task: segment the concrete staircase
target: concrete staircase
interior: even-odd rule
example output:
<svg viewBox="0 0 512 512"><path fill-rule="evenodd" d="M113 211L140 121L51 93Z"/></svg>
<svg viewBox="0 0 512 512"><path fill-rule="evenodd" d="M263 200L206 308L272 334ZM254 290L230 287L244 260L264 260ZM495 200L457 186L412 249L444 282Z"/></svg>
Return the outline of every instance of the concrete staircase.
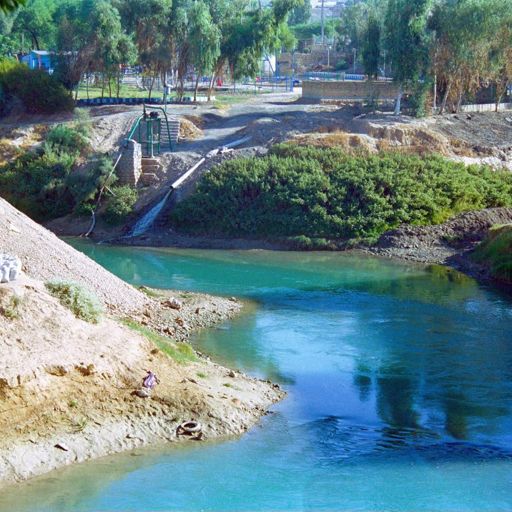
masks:
<svg viewBox="0 0 512 512"><path fill-rule="evenodd" d="M170 143L174 146L174 145L178 143L179 138L180 122L179 118L175 116L169 116L169 123L170 141L169 140L169 134L165 125L165 118L161 118L161 145L162 151L170 151Z"/></svg>
<svg viewBox="0 0 512 512"><path fill-rule="evenodd" d="M162 166L158 157L143 157L141 160L141 164L142 172L140 177L140 181L145 185L150 185L156 183L158 179L158 173L162 170Z"/></svg>

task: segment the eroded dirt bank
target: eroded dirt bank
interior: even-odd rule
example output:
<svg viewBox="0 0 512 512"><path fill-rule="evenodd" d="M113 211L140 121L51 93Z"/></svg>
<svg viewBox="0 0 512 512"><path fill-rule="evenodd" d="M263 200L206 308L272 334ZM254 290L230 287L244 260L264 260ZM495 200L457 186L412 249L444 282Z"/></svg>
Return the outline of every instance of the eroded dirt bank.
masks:
<svg viewBox="0 0 512 512"><path fill-rule="evenodd" d="M201 423L203 440L241 434L255 423L272 404L285 396L278 386L223 367L195 353L184 341L197 329L209 327L239 314L243 305L234 298L213 297L203 294L138 290L125 283L27 218L0 199L0 249L21 257L24 273L20 279L0 285L0 486L24 480L62 466L154 443L189 439L178 435L178 426L183 422L193 420ZM44 283L55 278L76 281L97 293L106 310L97 324L82 321L49 292ZM142 398L137 395L147 370L153 370L160 382L148 398Z"/></svg>
<svg viewBox="0 0 512 512"><path fill-rule="evenodd" d="M362 248L368 252L381 256L423 263L447 265L466 273L480 280L491 280L490 269L484 265L478 264L471 258L471 253L486 236L492 226L512 223L512 208L494 208L478 211L463 213L443 224L430 226L404 226L384 233L374 247Z"/></svg>

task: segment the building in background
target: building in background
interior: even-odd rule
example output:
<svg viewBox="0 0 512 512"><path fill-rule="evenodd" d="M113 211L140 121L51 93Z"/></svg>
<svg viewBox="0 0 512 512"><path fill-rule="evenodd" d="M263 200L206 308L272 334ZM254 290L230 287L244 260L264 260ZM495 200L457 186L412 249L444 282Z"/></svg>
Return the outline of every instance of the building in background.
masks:
<svg viewBox="0 0 512 512"><path fill-rule="evenodd" d="M53 73L54 69L53 56L52 52L41 50L32 50L30 53L24 56L20 59L22 63L26 64L29 68L34 70L37 69L43 70L51 74Z"/></svg>

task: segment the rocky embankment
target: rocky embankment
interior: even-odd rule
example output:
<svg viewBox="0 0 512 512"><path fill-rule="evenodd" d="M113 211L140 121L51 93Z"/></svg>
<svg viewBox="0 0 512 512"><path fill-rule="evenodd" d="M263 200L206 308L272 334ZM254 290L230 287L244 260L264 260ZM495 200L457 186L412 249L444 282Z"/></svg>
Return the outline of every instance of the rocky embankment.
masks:
<svg viewBox="0 0 512 512"><path fill-rule="evenodd" d="M469 254L486 236L492 226L512 223L512 208L495 208L478 211L463 213L443 224L430 226L404 226L387 232L382 235L376 245L365 250L377 255L424 263L448 265L481 279L490 279L489 269L472 261Z"/></svg>
<svg viewBox="0 0 512 512"><path fill-rule="evenodd" d="M21 481L65 465L154 443L191 439L178 428L183 422L194 421L200 423L202 439L236 435L250 428L283 393L278 386L220 366L196 354L184 342L195 329L211 326L239 313L242 306L237 300L197 294L137 290L117 278L0 200L0 248L2 253L20 256L23 274L0 285L0 485ZM45 281L63 279L78 282L96 293L105 307L105 313L97 324L89 323L78 318L47 290ZM158 375L159 383L148 398L140 398L141 383L148 369Z"/></svg>

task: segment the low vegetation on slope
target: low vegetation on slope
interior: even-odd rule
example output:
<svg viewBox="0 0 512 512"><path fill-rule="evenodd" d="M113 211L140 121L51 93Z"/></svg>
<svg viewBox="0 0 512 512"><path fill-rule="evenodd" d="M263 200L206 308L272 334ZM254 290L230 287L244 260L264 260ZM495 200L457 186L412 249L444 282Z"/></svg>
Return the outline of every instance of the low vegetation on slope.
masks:
<svg viewBox="0 0 512 512"><path fill-rule="evenodd" d="M314 239L359 240L374 240L385 231L401 224L427 225L441 223L461 212L486 208L512 205L512 174L477 166L467 166L433 155L423 157L392 153L373 155L350 155L341 150L285 145L276 145L268 156L231 160L216 167L202 178L195 194L177 206L172 217L173 224L182 231L195 234L211 234L227 236L269 237L293 237L307 247Z"/></svg>
<svg viewBox="0 0 512 512"><path fill-rule="evenodd" d="M71 310L76 317L91 323L98 323L103 313L103 308L100 302L96 296L82 286L76 283L61 281L53 281L46 284L48 291L60 301L62 305Z"/></svg>
<svg viewBox="0 0 512 512"><path fill-rule="evenodd" d="M512 283L512 224L497 226L491 229L487 238L476 250L473 256L474 260L489 266L492 276L497 279Z"/></svg>

